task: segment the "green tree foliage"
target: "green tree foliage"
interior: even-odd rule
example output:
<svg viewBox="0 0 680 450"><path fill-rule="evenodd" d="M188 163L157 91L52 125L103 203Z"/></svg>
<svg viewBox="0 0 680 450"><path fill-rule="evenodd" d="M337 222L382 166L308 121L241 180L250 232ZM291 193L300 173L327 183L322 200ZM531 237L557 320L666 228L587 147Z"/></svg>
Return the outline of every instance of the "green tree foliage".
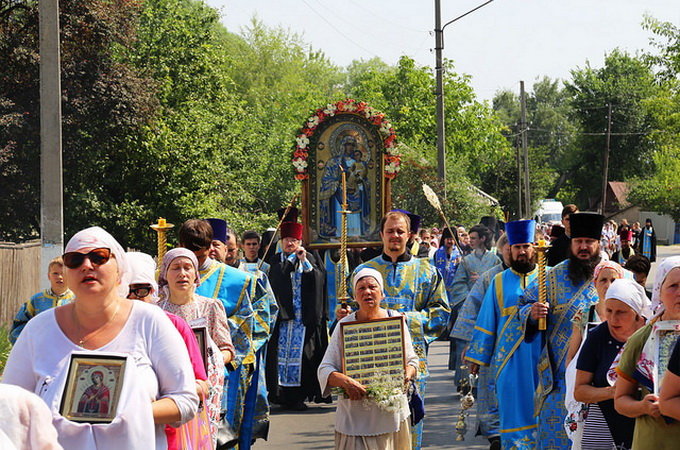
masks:
<svg viewBox="0 0 680 450"><path fill-rule="evenodd" d="M122 0L84 2L64 0L60 4L62 83L62 130L64 178L64 206L67 234L73 233L74 228L92 224L102 224L115 230L120 215L108 205L119 205L126 194L126 187L119 177L120 164L135 137L154 114L157 103L146 87L150 82L114 57L117 48L129 46L135 36L136 3ZM37 2L27 2L16 8L0 12L0 31L2 75L0 79L0 106L3 112L0 127L0 147L2 151L2 194L0 205L5 220L0 221L0 231L3 239L19 240L36 235L39 224L39 180L40 154L38 22Z"/></svg>
<svg viewBox="0 0 680 450"><path fill-rule="evenodd" d="M569 118L568 98L559 81L546 77L536 82L526 95L527 127L527 142L529 158L530 185L532 204L536 205L539 200L546 197L572 201L559 190L569 176L573 162L569 160L574 152L574 134L576 127ZM497 93L493 101L494 108L506 126L508 142L516 148L515 153L505 158L499 166L498 175L495 179L496 185L492 192L496 192L503 204L508 206L509 211L518 211L517 202L518 184L517 149L521 149L521 106L519 96L508 89ZM534 211L524 212L527 217Z"/></svg>
<svg viewBox="0 0 680 450"><path fill-rule="evenodd" d="M392 183L394 206L410 210L424 216L429 224L439 223L440 219L424 200L420 183L413 183L414 179L427 181L438 193L443 194L443 186L436 180L437 142L436 125L435 78L430 68L417 66L413 59L403 56L395 68L388 66L377 59L355 62L348 68L348 80L346 89L352 97L362 99L389 117L396 130L399 141L405 145L401 174ZM502 124L490 107L477 101L469 82L469 76L456 74L448 60L445 64L444 86L445 98L445 121L447 160L447 188L444 208L452 221L468 224L477 223L480 217L489 214L487 202L470 186L484 187L484 181L493 178L498 164L511 150L501 133Z"/></svg>
<svg viewBox="0 0 680 450"><path fill-rule="evenodd" d="M577 201L582 207L592 205L600 195L603 172L603 154L606 140L608 105L612 106L609 166L609 180L621 181L637 176L648 176L653 172L652 157L656 147L646 136L651 130L651 119L645 108L645 100L659 95L659 87L650 66L640 57L634 57L618 49L605 57L605 66L596 70L587 63L585 68L572 71L572 80L566 83L566 88L571 98L572 114L580 129L575 155L574 174L570 181L577 190Z"/></svg>

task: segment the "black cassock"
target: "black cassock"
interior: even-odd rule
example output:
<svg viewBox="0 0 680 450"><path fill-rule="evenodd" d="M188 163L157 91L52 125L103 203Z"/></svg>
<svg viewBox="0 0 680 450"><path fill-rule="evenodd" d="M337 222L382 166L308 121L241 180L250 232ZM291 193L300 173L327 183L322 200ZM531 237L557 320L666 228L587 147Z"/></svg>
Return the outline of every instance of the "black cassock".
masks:
<svg viewBox="0 0 680 450"><path fill-rule="evenodd" d="M278 346L281 323L294 319L293 293L291 275L296 269L299 262L292 263L285 257L283 261L280 251L268 261L270 265L269 279L279 307L279 312L274 330L267 349L266 377L269 397L272 402L284 405L295 405L308 399L320 402L329 400L322 398L317 376L317 370L328 345L327 321L329 312L326 297L326 279L325 272L317 254L307 253L307 260L311 263L313 270L301 274L301 285L302 321L305 327L300 387L281 387L278 382Z"/></svg>

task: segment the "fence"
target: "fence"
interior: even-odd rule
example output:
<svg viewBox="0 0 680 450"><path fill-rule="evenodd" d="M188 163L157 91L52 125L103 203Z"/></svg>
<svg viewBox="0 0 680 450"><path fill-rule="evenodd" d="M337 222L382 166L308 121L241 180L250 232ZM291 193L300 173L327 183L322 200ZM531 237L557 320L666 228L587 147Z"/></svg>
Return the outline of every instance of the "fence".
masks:
<svg viewBox="0 0 680 450"><path fill-rule="evenodd" d="M41 258L41 244L39 240L35 240L19 244L0 242L0 324L10 324L20 306L41 288L40 278L41 274L40 262Z"/></svg>

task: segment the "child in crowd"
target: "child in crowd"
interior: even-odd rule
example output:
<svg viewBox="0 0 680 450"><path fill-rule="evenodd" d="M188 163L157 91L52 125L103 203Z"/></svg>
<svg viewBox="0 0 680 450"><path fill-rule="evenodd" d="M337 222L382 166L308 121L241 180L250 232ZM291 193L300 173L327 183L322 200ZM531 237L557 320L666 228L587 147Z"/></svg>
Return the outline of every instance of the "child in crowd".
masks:
<svg viewBox="0 0 680 450"><path fill-rule="evenodd" d="M72 292L68 287L63 277L63 261L61 256L50 261L48 268L48 277L51 287L32 296L28 302L24 303L16 315L9 335L10 342L14 344L28 321L40 313L47 310L70 302L74 296Z"/></svg>

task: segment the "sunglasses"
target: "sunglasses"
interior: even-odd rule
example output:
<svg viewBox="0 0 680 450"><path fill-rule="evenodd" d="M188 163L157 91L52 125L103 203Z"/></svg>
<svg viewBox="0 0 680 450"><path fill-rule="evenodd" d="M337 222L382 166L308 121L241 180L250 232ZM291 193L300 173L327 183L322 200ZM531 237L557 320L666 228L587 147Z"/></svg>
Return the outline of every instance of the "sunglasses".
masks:
<svg viewBox="0 0 680 450"><path fill-rule="evenodd" d="M86 258L94 265L102 265L107 263L112 256L110 248L96 248L87 253L73 252L66 252L63 256L64 265L70 269L75 269L81 266Z"/></svg>
<svg viewBox="0 0 680 450"><path fill-rule="evenodd" d="M152 288L151 286L143 286L134 288L130 287L129 291L128 298L132 295L133 295L138 298L142 298L146 297L151 294Z"/></svg>

